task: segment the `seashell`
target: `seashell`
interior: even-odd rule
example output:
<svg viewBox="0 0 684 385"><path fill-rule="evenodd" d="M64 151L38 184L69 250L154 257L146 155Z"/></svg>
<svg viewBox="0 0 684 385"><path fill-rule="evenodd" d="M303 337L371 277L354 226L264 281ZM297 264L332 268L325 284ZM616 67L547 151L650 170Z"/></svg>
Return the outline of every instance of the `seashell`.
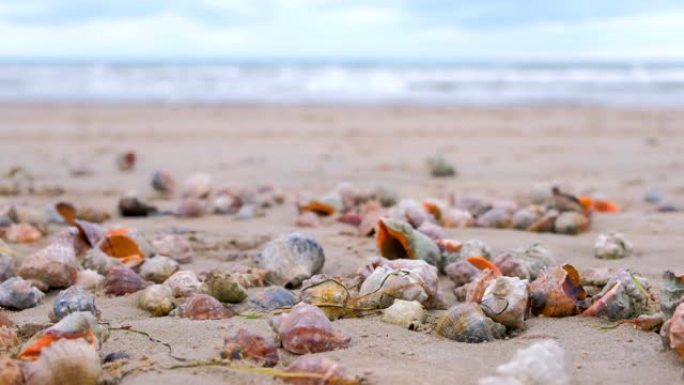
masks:
<svg viewBox="0 0 684 385"><path fill-rule="evenodd" d="M19 205L12 205L7 212L7 217L14 223L25 223L33 226L44 234L48 234L48 225L51 221L50 212L43 208Z"/></svg>
<svg viewBox="0 0 684 385"><path fill-rule="evenodd" d="M123 217L144 217L148 216L157 212L159 210L154 206L149 204L143 201L137 197L135 192L129 192L119 200L118 205L118 210L119 214Z"/></svg>
<svg viewBox="0 0 684 385"><path fill-rule="evenodd" d="M535 280L543 269L552 267L557 263L552 252L537 243L535 243L527 248L518 248L507 252L497 257L494 262L499 268L504 276L515 276L522 279Z"/></svg>
<svg viewBox="0 0 684 385"><path fill-rule="evenodd" d="M298 303L289 313L271 318L269 323L278 335L285 350L295 354L315 353L329 351L348 347L351 338L343 336L334 330L332 324L320 308L304 303Z"/></svg>
<svg viewBox="0 0 684 385"><path fill-rule="evenodd" d="M298 215L295 221L295 225L299 227L303 227L314 228L320 226L320 220L317 214L311 211L305 211Z"/></svg>
<svg viewBox="0 0 684 385"><path fill-rule="evenodd" d="M585 213L585 207L582 203L579 198L574 195L561 191L559 187L555 186L552 189L553 205L555 209L562 213L569 211L579 213Z"/></svg>
<svg viewBox="0 0 684 385"><path fill-rule="evenodd" d="M90 270L97 272L99 274L106 275L113 267L118 265L122 265L121 261L106 254L98 248L94 248L87 251L83 260L83 267Z"/></svg>
<svg viewBox="0 0 684 385"><path fill-rule="evenodd" d="M213 297L205 294L194 294L186 299L184 303L175 311L180 318L186 318L194 320L217 320L231 318L233 315L229 309L225 308L223 304Z"/></svg>
<svg viewBox="0 0 684 385"><path fill-rule="evenodd" d="M93 270L86 269L79 271L76 279L75 286L79 286L86 290L93 290L98 288L102 286L106 277Z"/></svg>
<svg viewBox="0 0 684 385"><path fill-rule="evenodd" d="M581 272L581 279L580 283L584 286L591 286L604 287L608 282L615 274L613 269L602 267L604 268L593 268L583 269Z"/></svg>
<svg viewBox="0 0 684 385"><path fill-rule="evenodd" d="M222 302L235 303L239 303L248 297L245 289L231 273L216 270L207 274L201 287L202 292L208 294Z"/></svg>
<svg viewBox="0 0 684 385"><path fill-rule="evenodd" d="M491 248L484 242L480 240L476 239L472 239L467 241L463 243L460 249L460 259L465 260L470 257L482 257L486 259L491 258Z"/></svg>
<svg viewBox="0 0 684 385"><path fill-rule="evenodd" d="M18 355L17 358L28 361L35 361L38 357L42 356L44 349L61 340L83 340L98 350L107 335L107 329L98 324L93 314L89 312L74 312L65 317L57 323L33 336L29 341L25 343Z"/></svg>
<svg viewBox="0 0 684 385"><path fill-rule="evenodd" d="M235 265L230 273L234 280L238 283L245 288L260 287L266 286L268 284L267 280L269 273L267 270L241 265Z"/></svg>
<svg viewBox="0 0 684 385"><path fill-rule="evenodd" d="M282 380L289 385L331 385L335 384L356 385L360 385L361 381L357 378L347 376L341 365L333 360L315 355L307 355L299 357L284 370L290 374Z"/></svg>
<svg viewBox="0 0 684 385"><path fill-rule="evenodd" d="M425 320L426 314L422 305L416 301L407 301L396 299L392 305L383 311L382 321L388 323L396 325L411 330L417 330Z"/></svg>
<svg viewBox="0 0 684 385"><path fill-rule="evenodd" d="M138 296L138 306L142 309L149 312L154 316L166 316L175 308L173 292L172 289L164 285L154 284L156 285L151 285L141 291Z"/></svg>
<svg viewBox="0 0 684 385"><path fill-rule="evenodd" d="M523 208L519 209L513 213L511 220L511 224L513 228L520 230L526 230L532 226L541 218L543 214L543 209L539 206L530 206Z"/></svg>
<svg viewBox="0 0 684 385"><path fill-rule="evenodd" d="M661 309L666 316L669 317L673 314L675 309L684 298L684 274L678 276L670 271L666 271L663 275L663 279L661 289Z"/></svg>
<svg viewBox="0 0 684 385"><path fill-rule="evenodd" d="M230 214L235 213L236 209L241 203L238 199L233 197L229 195L224 194L216 197L212 200L211 205L211 212L215 214Z"/></svg>
<svg viewBox="0 0 684 385"><path fill-rule="evenodd" d="M151 181L152 188L157 192L164 195L173 195L176 189L176 183L175 179L169 172L158 170L153 173Z"/></svg>
<svg viewBox="0 0 684 385"><path fill-rule="evenodd" d="M496 278L502 275L497 266L483 257L468 257L467 261L481 271L467 286L466 297L466 302L471 302L480 303L484 294L485 290L490 282Z"/></svg>
<svg viewBox="0 0 684 385"><path fill-rule="evenodd" d="M423 260L434 266L441 266L442 263L440 250L434 241L425 235L412 228L409 224L400 220L387 218L381 218L378 222L376 230L376 240L379 253L384 257L388 259L418 259Z"/></svg>
<svg viewBox="0 0 684 385"><path fill-rule="evenodd" d="M0 282L4 281L15 275L15 267L16 263L14 259L11 255L5 253L2 249L0 244Z"/></svg>
<svg viewBox="0 0 684 385"><path fill-rule="evenodd" d="M179 268L179 264L171 258L162 255L158 255L153 258L146 260L141 266L139 271L142 278L157 283L162 283L175 273Z"/></svg>
<svg viewBox="0 0 684 385"><path fill-rule="evenodd" d="M378 220L386 215L386 210L376 201L371 201L366 204L362 209L362 216L360 224L358 226L358 234L363 237L370 236L374 234L375 230Z"/></svg>
<svg viewBox="0 0 684 385"><path fill-rule="evenodd" d="M60 292L53 302L52 310L49 317L52 322L57 322L59 321L68 315L75 312L89 312L98 317L100 313L95 304L95 299L93 295L79 286L73 286Z"/></svg>
<svg viewBox="0 0 684 385"><path fill-rule="evenodd" d="M424 221L434 221L433 216L425 209L421 203L413 199L403 199L389 210L389 217L400 221L404 221L414 228L418 228Z"/></svg>
<svg viewBox="0 0 684 385"><path fill-rule="evenodd" d="M187 296L199 292L201 284L194 272L189 270L180 270L175 273L164 282L164 284L172 289L174 297L180 297Z"/></svg>
<svg viewBox="0 0 684 385"><path fill-rule="evenodd" d="M546 212L535 222L527 228L527 231L534 232L549 232L553 231L557 219L560 214L557 210L553 209Z"/></svg>
<svg viewBox="0 0 684 385"><path fill-rule="evenodd" d="M278 286L271 286L273 287L268 287L256 293L249 296L249 305L260 310L275 310L273 309L292 307L297 303L297 299L293 293L286 289Z"/></svg>
<svg viewBox="0 0 684 385"><path fill-rule="evenodd" d="M509 328L523 328L525 316L527 312L527 308L529 295L528 290L528 281L515 277L507 277L504 276L496 278L489 283L485 290L480 304L485 314L495 321Z"/></svg>
<svg viewBox="0 0 684 385"><path fill-rule="evenodd" d="M32 286L30 282L19 277L14 277L6 280L0 284L0 306L10 309L22 310L34 307L41 302L45 295L39 290Z"/></svg>
<svg viewBox="0 0 684 385"><path fill-rule="evenodd" d="M583 214L578 212L572 211L567 211L561 213L556 219L554 225L554 230L556 233L563 234L574 235L580 233L584 231L588 228L589 222L588 218Z"/></svg>
<svg viewBox="0 0 684 385"><path fill-rule="evenodd" d="M137 160L137 156L135 152L131 151L127 151L117 155L116 162L118 167L120 171L131 171L135 165Z"/></svg>
<svg viewBox="0 0 684 385"><path fill-rule="evenodd" d="M204 216L207 213L208 209L206 202L202 200L194 198L186 198L181 200L176 210L176 215L182 218L196 218Z"/></svg>
<svg viewBox="0 0 684 385"><path fill-rule="evenodd" d="M12 326L13 324L12 322L7 316L4 312L0 311L0 326Z"/></svg>
<svg viewBox="0 0 684 385"><path fill-rule="evenodd" d="M445 273L454 284L455 287L466 285L472 281L474 277L478 275L479 270L466 260L458 260L460 261L453 262L447 265L444 270Z"/></svg>
<svg viewBox="0 0 684 385"><path fill-rule="evenodd" d="M585 300L587 296L585 291L580 283L580 277L578 272L572 265L566 264L559 267L544 270L540 273L539 277L530 284L530 306L532 314L553 317L571 316L579 313L581 308L586 307Z"/></svg>
<svg viewBox="0 0 684 385"><path fill-rule="evenodd" d="M194 254L191 244L188 240L179 235L173 234L168 234L156 239L152 243L153 247L156 254L167 256L172 259L181 264L189 263L193 260Z"/></svg>
<svg viewBox="0 0 684 385"><path fill-rule="evenodd" d="M512 212L508 208L502 207L493 207L477 217L475 221L475 225L480 227L493 228L508 228L512 227Z"/></svg>
<svg viewBox="0 0 684 385"><path fill-rule="evenodd" d="M443 201L437 199L431 198L422 200L422 207L438 222L436 223L441 223L442 218L443 214L448 208L447 203Z"/></svg>
<svg viewBox="0 0 684 385"><path fill-rule="evenodd" d="M343 208L343 203L342 198L339 194L332 192L320 198L310 198L301 199L298 203L298 210L301 212L312 212L322 216L328 216L341 211Z"/></svg>
<svg viewBox="0 0 684 385"><path fill-rule="evenodd" d="M436 242L444 238L446 235L443 228L431 222L426 221L418 227L418 231Z"/></svg>
<svg viewBox="0 0 684 385"><path fill-rule="evenodd" d="M578 198L582 204L586 212L597 211L597 212L612 213L619 212L620 208L617 203L609 200L598 198L595 196L591 196L583 195Z"/></svg>
<svg viewBox="0 0 684 385"><path fill-rule="evenodd" d="M24 367L24 373L27 385L61 385L65 384L76 385L96 385L101 372L100 360L96 350L90 345L82 340L67 340L58 341L43 349L39 359L34 362L27 363Z"/></svg>
<svg viewBox="0 0 684 385"><path fill-rule="evenodd" d="M145 280L128 266L124 265L116 265L109 270L104 282L104 293L119 296L137 292L152 284L151 282Z"/></svg>
<svg viewBox="0 0 684 385"><path fill-rule="evenodd" d="M65 202L60 202L55 205L55 209L67 224L74 227L78 230L78 236L75 240L75 245L78 245L77 249L88 249L95 246L97 244L105 237L106 231L100 226L91 222L77 218L77 210L72 204Z"/></svg>
<svg viewBox="0 0 684 385"><path fill-rule="evenodd" d="M593 298L593 302L591 306L582 313L586 316L592 316L605 318L611 321L615 321L634 318L647 311L649 306L649 301L651 296L648 290L649 286L646 280L642 277L636 275L627 270L621 270L612 277L601 292Z"/></svg>
<svg viewBox="0 0 684 385"><path fill-rule="evenodd" d="M257 362L266 367L274 367L278 362L279 358L277 346L270 342L260 335L241 328L232 336L225 338L224 343L224 350L222 353L222 357L232 360L240 360L248 358Z"/></svg>
<svg viewBox="0 0 684 385"><path fill-rule="evenodd" d="M571 380L567 366L567 361L565 352L554 340L546 340L544 341L536 342L525 348L522 348L517 351L511 361L500 366L496 369L497 376L486 377L479 380L478 385L505 385L503 384L518 385L571 385Z"/></svg>
<svg viewBox="0 0 684 385"><path fill-rule="evenodd" d="M19 266L17 270L17 275L32 282L39 289L46 290L49 288L65 288L71 286L76 280L79 267L74 250L73 243L63 242L54 242L49 245L24 259Z"/></svg>
<svg viewBox="0 0 684 385"><path fill-rule="evenodd" d="M13 328L4 325L0 325L0 357L4 354L10 353L10 354L14 352L18 346L20 342Z"/></svg>
<svg viewBox="0 0 684 385"><path fill-rule="evenodd" d="M684 360L684 303L680 303L676 308L672 316L663 326L661 332L661 336L663 339L663 343L666 348L674 350L679 356L680 360Z"/></svg>
<svg viewBox="0 0 684 385"><path fill-rule="evenodd" d="M133 238L126 234L116 233L110 233L98 243L98 248L106 254L118 260L125 265L132 267L140 265L144 260L145 256L138 244Z"/></svg>
<svg viewBox="0 0 684 385"><path fill-rule="evenodd" d="M302 281L319 272L323 267L325 260L325 255L322 247L312 236L301 233L290 233L278 237L267 244L264 249L257 257L257 262L260 267L269 271L269 275L268 279L271 283L278 284L282 284L289 289L297 287L301 285Z"/></svg>
<svg viewBox="0 0 684 385"><path fill-rule="evenodd" d="M624 258L632 254L633 250L632 244L625 239L623 234L612 232L608 234L601 234L598 236L594 245L594 254L597 259L619 259Z"/></svg>
<svg viewBox="0 0 684 385"><path fill-rule="evenodd" d="M395 205L399 200L399 194L393 186L386 184L377 184L371 193L371 197L376 200L384 207L389 207Z"/></svg>
<svg viewBox="0 0 684 385"><path fill-rule="evenodd" d="M6 355L0 354L0 384L7 385L25 385L24 376L21 367L20 362Z"/></svg>
<svg viewBox="0 0 684 385"><path fill-rule="evenodd" d="M350 293L346 286L341 282L335 279L322 276L314 276L313 278L322 278L322 280L314 279L308 280L304 282L300 295L301 301L321 308L329 319L333 320L341 318L348 312L348 303L350 299Z"/></svg>
<svg viewBox="0 0 684 385"><path fill-rule="evenodd" d="M427 159L427 163L430 171L430 175L437 178L450 177L454 177L457 173L455 168L452 163L447 160L443 155L437 154Z"/></svg>
<svg viewBox="0 0 684 385"><path fill-rule="evenodd" d="M31 225L26 223L19 224L12 224L8 227L4 229L3 237L7 242L14 243L30 243L38 241L42 238L42 233L37 229Z"/></svg>
<svg viewBox="0 0 684 385"><path fill-rule="evenodd" d="M461 342L474 343L479 343L502 338L504 337L506 330L505 326L495 322L486 316L480 306L474 303L464 303L453 306L444 314L439 319L435 327L436 333L441 336Z"/></svg>
<svg viewBox="0 0 684 385"><path fill-rule="evenodd" d="M441 221L442 226L446 228L465 228L474 224L474 218L472 214L468 211L456 208L448 208L442 212L442 216Z"/></svg>
<svg viewBox="0 0 684 385"><path fill-rule="evenodd" d="M183 197L190 198L202 199L207 197L211 194L212 188L212 181L210 175L202 173L198 173L193 175L187 179L184 183L183 190Z"/></svg>

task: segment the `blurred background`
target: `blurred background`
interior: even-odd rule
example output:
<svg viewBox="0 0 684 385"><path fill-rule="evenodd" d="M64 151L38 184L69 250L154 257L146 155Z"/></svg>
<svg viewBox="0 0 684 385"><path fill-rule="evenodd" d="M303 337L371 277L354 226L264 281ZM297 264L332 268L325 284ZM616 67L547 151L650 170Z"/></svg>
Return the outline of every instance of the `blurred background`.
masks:
<svg viewBox="0 0 684 385"><path fill-rule="evenodd" d="M383 103L512 104L542 103L671 106L684 102L684 3L676 0L620 0L556 2L537 0L442 1L438 0L262 0L123 0L104 2L84 0L0 0L0 101L96 101L294 103Z"/></svg>

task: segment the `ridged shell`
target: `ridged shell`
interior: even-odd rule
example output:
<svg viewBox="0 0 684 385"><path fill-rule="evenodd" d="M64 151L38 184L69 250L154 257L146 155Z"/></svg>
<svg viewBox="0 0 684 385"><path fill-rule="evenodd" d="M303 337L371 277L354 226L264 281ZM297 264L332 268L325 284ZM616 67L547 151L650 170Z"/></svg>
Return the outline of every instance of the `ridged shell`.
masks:
<svg viewBox="0 0 684 385"><path fill-rule="evenodd" d="M504 277L496 278L488 284L480 303L484 313L493 320L510 328L523 328L525 316L527 312L527 308L529 295L528 290L528 282L517 277Z"/></svg>
<svg viewBox="0 0 684 385"><path fill-rule="evenodd" d="M425 320L426 314L424 308L419 302L415 301L395 300L391 306L383 311L382 321L388 323L400 326L407 329L414 330L418 329Z"/></svg>
<svg viewBox="0 0 684 385"><path fill-rule="evenodd" d="M648 290L649 286L644 278L636 275L627 270L621 270L612 277L600 293L594 297L592 305L584 311L583 315L599 317L605 318L611 321L615 321L634 318L644 313L648 310L651 296Z"/></svg>
<svg viewBox="0 0 684 385"><path fill-rule="evenodd" d="M459 287L465 285L469 283L479 274L479 270L471 264L465 260L461 260L448 264L445 268L445 273L454 284L455 287Z"/></svg>
<svg viewBox="0 0 684 385"><path fill-rule="evenodd" d="M359 379L347 376L342 366L338 363L330 359L316 355L304 355L293 362L284 370L292 374L282 380L289 385L333 385L337 384L352 385L358 385L361 383ZM293 374L300 374L300 376L293 376Z"/></svg>
<svg viewBox="0 0 684 385"><path fill-rule="evenodd" d="M104 286L104 292L111 295L120 296L127 294L134 293L143 289L152 284L151 282L145 280L129 267L124 265L116 265L110 270L105 279Z"/></svg>
<svg viewBox="0 0 684 385"><path fill-rule="evenodd" d="M164 316L169 314L175 307L173 292L168 286L156 284L157 285L151 285L139 292L138 297L138 305L140 308L149 312L154 316Z"/></svg>
<svg viewBox="0 0 684 385"><path fill-rule="evenodd" d="M298 233L291 233L280 236L269 242L257 257L257 262L260 267L269 271L269 281L274 284L284 285L287 289L299 287L304 280L319 272L323 267L325 260L324 252L322 247L314 238L309 235Z"/></svg>
<svg viewBox="0 0 684 385"><path fill-rule="evenodd" d="M189 241L179 235L173 234L169 234L153 240L152 244L154 248L154 252L158 255L163 255L172 259L181 264L189 263L193 260L194 254L192 247Z"/></svg>
<svg viewBox="0 0 684 385"><path fill-rule="evenodd" d="M266 367L271 367L277 365L279 358L277 346L262 336L242 328L231 336L224 339L224 349L222 356L231 360L241 360L247 358L257 362Z"/></svg>
<svg viewBox="0 0 684 385"><path fill-rule="evenodd" d="M544 270L540 274L538 278L530 284L530 306L532 314L537 315L543 314L544 316L551 317L571 316L579 313L582 308L586 307L585 300L587 296L585 291L580 283L580 276L574 266L566 264L562 266Z"/></svg>
<svg viewBox="0 0 684 385"><path fill-rule="evenodd" d="M95 304L95 297L89 292L85 291L82 287L75 285L59 293L53 302L52 312L50 314L51 321L56 322L62 319L73 312L81 311L90 312L99 318L99 311Z"/></svg>
<svg viewBox="0 0 684 385"><path fill-rule="evenodd" d="M249 304L250 306L260 310L273 310L279 308L284 308L294 306L297 302L297 297L290 291L278 286L271 286L273 287L268 287L260 291L249 296Z"/></svg>
<svg viewBox="0 0 684 385"><path fill-rule="evenodd" d="M48 347L44 348L38 360L26 364L24 370L27 385L97 385L101 370L99 357L94 347L82 340L71 340L65 339L56 342Z"/></svg>
<svg viewBox="0 0 684 385"><path fill-rule="evenodd" d="M661 331L661 335L663 338L663 342L666 347L675 351L679 355L680 360L684 360L684 303L680 303L676 308L671 319L666 322Z"/></svg>
<svg viewBox="0 0 684 385"><path fill-rule="evenodd" d="M674 273L670 271L666 271L663 275L663 280L661 290L661 309L666 316L671 316L678 305L684 298L684 274L678 276Z"/></svg>
<svg viewBox="0 0 684 385"><path fill-rule="evenodd" d="M171 258L162 255L158 255L147 260L140 266L140 275L145 279L157 283L161 283L165 281L179 269L179 264Z"/></svg>
<svg viewBox="0 0 684 385"><path fill-rule="evenodd" d="M29 280L41 290L46 290L49 288L65 288L71 286L76 280L79 266L76 257L73 245L66 242L55 242L42 249L24 259L19 266L16 273L23 278Z"/></svg>
<svg viewBox="0 0 684 385"><path fill-rule="evenodd" d="M34 307L35 306L42 301L45 295L41 291L34 287L30 282L19 277L14 277L5 281L0 284L0 306L10 309L22 310Z"/></svg>
<svg viewBox="0 0 684 385"><path fill-rule="evenodd" d="M377 247L380 255L388 259L418 259L423 260L434 266L440 267L442 263L441 253L436 243L427 236L417 231L407 223L401 220L386 218L382 218L377 221L376 236Z"/></svg>
<svg viewBox="0 0 684 385"><path fill-rule="evenodd" d="M174 296L177 297L189 296L200 291L201 284L197 276L193 271L187 270L180 270L175 273L164 282L165 285L171 288Z"/></svg>
<svg viewBox="0 0 684 385"><path fill-rule="evenodd" d="M514 249L503 254L494 259L495 263L504 275L509 276L514 276L532 281L535 280L543 269L552 267L557 263L552 252L539 244L535 243L527 248L522 248Z"/></svg>
<svg viewBox="0 0 684 385"><path fill-rule="evenodd" d="M245 289L230 272L216 270L207 274L202 284L202 291L207 294L208 294L222 302L235 303L239 303L248 297Z"/></svg>
<svg viewBox="0 0 684 385"><path fill-rule="evenodd" d="M195 320L217 320L229 318L233 316L232 312L228 309L220 302L215 298L205 294L194 294L186 299L186 301L176 310L179 317Z"/></svg>
<svg viewBox="0 0 684 385"><path fill-rule="evenodd" d="M437 334L444 337L461 342L474 343L478 343L503 338L506 330L505 326L497 323L487 317L480 307L480 306L474 303L465 303L455 305L439 318L435 328Z"/></svg>
<svg viewBox="0 0 684 385"><path fill-rule="evenodd" d="M288 351L295 354L301 354L322 352L345 348L348 347L351 338L342 336L339 332L335 331L332 324L320 308L304 303L298 303L289 313L271 318L269 322L278 335L283 346Z"/></svg>
<svg viewBox="0 0 684 385"><path fill-rule="evenodd" d="M20 362L11 358L8 356L0 354L0 384L5 385L25 385L24 376L21 367Z"/></svg>

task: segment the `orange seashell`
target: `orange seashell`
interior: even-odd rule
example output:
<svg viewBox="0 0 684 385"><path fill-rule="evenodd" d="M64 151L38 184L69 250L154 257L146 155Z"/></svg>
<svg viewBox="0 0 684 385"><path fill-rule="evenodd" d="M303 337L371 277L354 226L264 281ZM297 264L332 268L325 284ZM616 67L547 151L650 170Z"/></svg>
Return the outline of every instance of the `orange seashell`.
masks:
<svg viewBox="0 0 684 385"><path fill-rule="evenodd" d="M82 339L92 346L99 347L101 342L98 339L98 334L101 330L96 330L98 326L96 321L92 314L87 312L77 312L71 314L52 326L36 334L31 340L26 343L17 356L20 360L33 361L40 356L42 349L51 345L55 342L62 339Z"/></svg>
<svg viewBox="0 0 684 385"><path fill-rule="evenodd" d="M75 224L76 216L76 210L75 206L67 202L60 202L55 205L56 211L60 214L66 223L73 226Z"/></svg>
<svg viewBox="0 0 684 385"><path fill-rule="evenodd" d="M452 253L459 252L461 249L463 244L460 242L456 240L450 239L440 239L436 241L436 242L440 249L441 250L448 253Z"/></svg>
<svg viewBox="0 0 684 385"><path fill-rule="evenodd" d="M537 279L530 284L530 306L532 314L553 317L571 316L579 313L582 308L586 307L585 300L588 296L580 283L580 277L578 272L574 266L565 263L565 265L542 271Z"/></svg>
<svg viewBox="0 0 684 385"><path fill-rule="evenodd" d="M123 230L116 230L119 232L110 233L99 243L99 247L103 252L129 266L136 266L140 264L144 261L144 256L143 252L135 241L129 235L118 233Z"/></svg>
<svg viewBox="0 0 684 385"><path fill-rule="evenodd" d="M501 276L502 274L499 268L492 262L482 256L472 256L467 258L467 261L480 270L484 270L488 269L492 271L496 276Z"/></svg>
<svg viewBox="0 0 684 385"><path fill-rule="evenodd" d="M185 300L186 301L178 308L177 313L180 317L195 320L215 320L226 319L232 317L233 313L214 297L206 294L195 294Z"/></svg>
<svg viewBox="0 0 684 385"><path fill-rule="evenodd" d="M663 328L662 334L663 340L665 346L674 350L678 355L681 360L684 360L684 302L678 305L671 319L667 321Z"/></svg>
<svg viewBox="0 0 684 385"><path fill-rule="evenodd" d="M271 318L269 322L274 329L278 334L283 347L288 351L295 354L301 354L322 352L334 350L348 347L351 338L343 336L334 330L332 324L322 310L316 306L304 303L299 303L294 307L290 313Z"/></svg>
<svg viewBox="0 0 684 385"><path fill-rule="evenodd" d="M442 260L440 250L434 241L426 235L417 231L408 223L400 220L388 218L380 218L377 223L376 234L377 249L382 256L388 259L421 259L435 266L440 266Z"/></svg>
<svg viewBox="0 0 684 385"><path fill-rule="evenodd" d="M6 241L12 243L31 243L40 240L42 237L42 233L37 229L31 225L26 223L22 223L20 224L13 224L6 228L3 236Z"/></svg>
<svg viewBox="0 0 684 385"><path fill-rule="evenodd" d="M593 209L599 212L611 213L615 213L620 211L620 208L618 204L614 202L606 200L595 200L593 205Z"/></svg>
<svg viewBox="0 0 684 385"><path fill-rule="evenodd" d="M277 346L267 340L262 336L251 332L241 327L235 335L225 338L224 343L224 352L222 352L222 357L234 360L240 360L246 358L259 362L264 366L269 367L275 366L279 359Z"/></svg>
<svg viewBox="0 0 684 385"><path fill-rule="evenodd" d="M129 267L125 265L115 265L110 270L105 278L104 289L105 294L109 294L119 296L136 292L141 290L152 284L152 282L146 281L136 273Z"/></svg>
<svg viewBox="0 0 684 385"><path fill-rule="evenodd" d="M293 385L358 385L362 382L357 378L346 376L344 370L340 364L328 358L311 355L308 355L298 358L284 370L290 374L283 379L285 383Z"/></svg>

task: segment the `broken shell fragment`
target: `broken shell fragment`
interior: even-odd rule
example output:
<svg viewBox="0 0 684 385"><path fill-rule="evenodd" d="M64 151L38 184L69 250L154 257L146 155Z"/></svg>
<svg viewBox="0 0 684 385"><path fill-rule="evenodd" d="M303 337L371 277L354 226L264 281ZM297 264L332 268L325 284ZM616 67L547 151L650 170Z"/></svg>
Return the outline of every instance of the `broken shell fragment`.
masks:
<svg viewBox="0 0 684 385"><path fill-rule="evenodd" d="M309 235L300 233L290 233L278 237L267 244L264 249L257 257L257 262L260 267L269 271L269 275L268 279L271 283L284 285L288 289L299 287L304 280L319 272L323 267L325 260L325 255L322 247L314 238Z"/></svg>
<svg viewBox="0 0 684 385"><path fill-rule="evenodd" d="M213 297L206 294L194 294L186 299L185 302L174 311L179 317L194 320L217 320L229 318L233 316L232 312L223 305L223 304Z"/></svg>
<svg viewBox="0 0 684 385"><path fill-rule="evenodd" d="M419 302L415 301L395 300L393 304L383 311L382 321L388 323L396 325L411 330L417 330L425 320L426 314L424 308Z"/></svg>
<svg viewBox="0 0 684 385"><path fill-rule="evenodd" d="M277 365L279 358L277 346L260 335L241 328L232 336L225 338L224 343L224 349L222 356L231 360L241 360L247 358L257 362L266 367L271 367Z"/></svg>
<svg viewBox="0 0 684 385"><path fill-rule="evenodd" d="M291 312L278 316L273 317L268 321L278 335L283 346L288 351L295 354L301 354L322 352L345 348L348 347L351 338L342 336L341 334L334 330L332 324L321 309L315 306L304 303L300 303L293 307Z"/></svg>
<svg viewBox="0 0 684 385"><path fill-rule="evenodd" d="M24 367L24 373L27 385L61 385L65 384L76 385L96 385L101 372L100 360L95 348L84 341L79 339L75 340L64 339L54 343L43 349L38 359L33 362L26 363Z"/></svg>
<svg viewBox="0 0 684 385"><path fill-rule="evenodd" d="M201 288L202 292L208 294L222 302L235 303L240 303L247 297L247 293L245 289L232 274L228 272L215 270L216 271L209 272L204 279Z"/></svg>
<svg viewBox="0 0 684 385"><path fill-rule="evenodd" d="M400 220L388 218L382 218L378 220L376 231L376 237L377 247L380 255L388 259L418 259L423 260L432 265L438 267L442 265L440 249L435 242L427 236L419 232L406 222Z"/></svg>
<svg viewBox="0 0 684 385"><path fill-rule="evenodd" d="M663 280L661 288L661 309L666 316L669 317L673 314L675 309L684 299L684 274L678 276L671 271L666 271L663 275Z"/></svg>
<svg viewBox="0 0 684 385"><path fill-rule="evenodd" d="M164 282L164 284L172 289L174 297L179 297L188 296L199 291L201 286L201 284L197 276L193 271L187 270L180 270L175 273Z"/></svg>
<svg viewBox="0 0 684 385"><path fill-rule="evenodd" d="M89 312L99 318L99 311L95 304L95 299L93 295L85 290L81 287L76 285L60 292L53 302L52 311L49 316L51 321L55 322L59 321L68 315L72 313L80 311Z"/></svg>
<svg viewBox="0 0 684 385"><path fill-rule="evenodd" d="M598 236L594 246L594 254L597 259L620 259L628 256L632 253L633 248L630 242L628 242L622 234L613 232L608 234L601 234Z"/></svg>
<svg viewBox="0 0 684 385"><path fill-rule="evenodd" d="M645 279L627 270L621 270L612 277L600 293L593 298L593 302L591 306L583 312L583 315L606 318L611 321L615 321L634 318L644 313L648 310L651 296L648 291L649 285Z"/></svg>
<svg viewBox="0 0 684 385"><path fill-rule="evenodd" d="M439 318L435 328L437 334L444 337L461 342L474 343L478 343L503 338L506 331L506 327L488 318L478 304L472 303L465 303L455 305Z"/></svg>
<svg viewBox="0 0 684 385"><path fill-rule="evenodd" d="M179 266L177 262L170 258L162 255L158 255L147 260L140 266L140 274L142 278L157 283L161 283L165 281L179 269Z"/></svg>
<svg viewBox="0 0 684 385"><path fill-rule="evenodd" d="M547 341L536 342L525 348L522 348L517 351L511 361L500 366L496 370L498 375L481 379L477 385L515 385L519 384L534 385L569 385L571 382L569 372L567 367L565 351L553 340L545 340Z"/></svg>
<svg viewBox="0 0 684 385"><path fill-rule="evenodd" d="M493 320L510 328L523 328L525 316L527 312L528 298L528 282L517 277L509 277L501 276L491 281L486 288L480 304L485 314Z"/></svg>
<svg viewBox="0 0 684 385"><path fill-rule="evenodd" d="M0 284L0 306L10 309L22 310L34 307L44 299L44 294L36 288L32 286L30 282L19 277L14 277L6 280Z"/></svg>
<svg viewBox="0 0 684 385"><path fill-rule="evenodd" d="M59 242L54 242L42 249L24 259L17 269L17 275L30 281L40 289L45 291L49 288L65 288L70 286L76 281L78 270L78 264L73 246L64 240Z"/></svg>
<svg viewBox="0 0 684 385"><path fill-rule="evenodd" d="M314 355L304 355L293 362L284 370L290 374L284 378L284 382L291 385L332 385L336 384L353 385L360 385L360 380L356 378L347 376L344 370L340 364L327 358Z"/></svg>
<svg viewBox="0 0 684 385"><path fill-rule="evenodd" d="M175 307L172 289L165 285L155 284L156 285L151 285L141 291L138 296L138 306L142 309L149 312L154 316L164 316L170 313Z"/></svg>
<svg viewBox="0 0 684 385"><path fill-rule="evenodd" d="M122 265L117 265L111 268L104 281L104 293L119 296L137 292L152 284L153 283L145 280L128 266Z"/></svg>
<svg viewBox="0 0 684 385"><path fill-rule="evenodd" d="M580 282L580 277L578 272L572 265L567 264L557 267L543 270L537 279L530 284L530 306L532 314L537 315L543 315L549 317L559 317L575 315L579 313L581 309L586 307L585 299L588 297Z"/></svg>
<svg viewBox="0 0 684 385"><path fill-rule="evenodd" d="M271 286L249 296L249 304L250 306L260 310L273 310L279 308L285 308L294 306L297 302L296 296L290 291L282 287L276 286Z"/></svg>

